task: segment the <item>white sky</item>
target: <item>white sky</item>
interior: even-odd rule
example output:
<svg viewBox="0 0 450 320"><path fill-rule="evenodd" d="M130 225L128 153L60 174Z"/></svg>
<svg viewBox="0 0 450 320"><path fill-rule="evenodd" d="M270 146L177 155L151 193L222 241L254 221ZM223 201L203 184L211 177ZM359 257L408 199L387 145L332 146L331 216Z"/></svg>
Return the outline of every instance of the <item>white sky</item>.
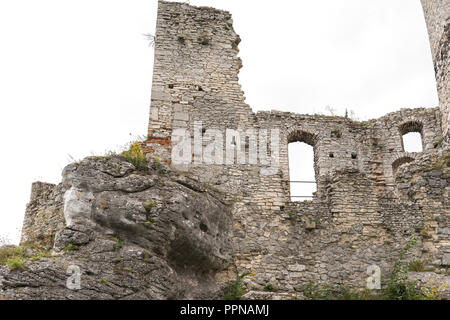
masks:
<svg viewBox="0 0 450 320"><path fill-rule="evenodd" d="M39 0L1 0L0 5L0 95L2 148L0 189L2 208L0 215L0 233L17 241L32 181L59 182L62 168L71 161L69 156L78 159L107 150L113 150L131 140L130 135L146 135L150 99L153 51L144 38L143 33L155 33L157 0ZM294 1L190 0L191 4L212 6L231 11L234 17L234 27L242 39L240 56L244 64L239 77L248 101L254 111L274 109L302 113L324 112L327 105L343 116L346 107L353 110L360 119L375 118L404 107L433 107L438 105L432 60L425 23L419 0L336 0Z"/></svg>

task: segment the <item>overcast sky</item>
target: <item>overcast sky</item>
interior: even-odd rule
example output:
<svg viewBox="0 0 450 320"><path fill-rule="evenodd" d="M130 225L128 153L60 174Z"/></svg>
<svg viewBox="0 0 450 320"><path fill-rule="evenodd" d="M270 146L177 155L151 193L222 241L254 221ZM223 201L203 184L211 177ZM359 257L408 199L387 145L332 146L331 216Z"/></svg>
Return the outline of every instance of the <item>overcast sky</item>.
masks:
<svg viewBox="0 0 450 320"><path fill-rule="evenodd" d="M147 130L154 48L149 47L142 34L155 32L157 0L1 0L0 5L0 94L2 146L0 192L1 196L0 235L8 236L16 242L33 180L57 183L61 180L61 171L71 160L116 149L130 140L130 135L145 135ZM433 67L424 18L419 0L286 0L282 1L190 0L191 4L212 6L228 10L233 14L235 31L241 36L240 55L244 64L239 77L248 101L254 111L274 109L302 113L325 112L325 106L331 106L341 116L348 107L361 119L375 118L404 107L436 107L438 103Z"/></svg>

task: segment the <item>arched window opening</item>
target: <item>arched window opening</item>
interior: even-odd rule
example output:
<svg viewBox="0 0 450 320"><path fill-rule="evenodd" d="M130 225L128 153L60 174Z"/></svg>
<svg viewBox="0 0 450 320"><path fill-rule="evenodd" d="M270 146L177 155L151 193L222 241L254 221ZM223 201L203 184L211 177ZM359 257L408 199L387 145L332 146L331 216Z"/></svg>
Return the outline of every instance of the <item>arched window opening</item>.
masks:
<svg viewBox="0 0 450 320"><path fill-rule="evenodd" d="M418 153L423 152L422 136L420 133L416 132L413 132L403 135L403 147L405 152L412 153Z"/></svg>
<svg viewBox="0 0 450 320"><path fill-rule="evenodd" d="M404 152L413 153L419 153L424 151L423 142L423 138L422 134L423 130L423 126L421 123L413 121L414 122L408 122L404 124L400 128L400 132L402 136L402 146Z"/></svg>
<svg viewBox="0 0 450 320"><path fill-rule="evenodd" d="M300 202L313 199L313 193L317 192L317 187L315 178L314 161L314 151L312 146L302 142L289 143L289 161L290 185L291 201L296 202Z"/></svg>
<svg viewBox="0 0 450 320"><path fill-rule="evenodd" d="M298 131L291 134L288 138L289 167L290 189L291 201L296 202L301 202L313 199L313 194L317 191L317 187L314 160L314 146L316 142L316 137L308 132Z"/></svg>

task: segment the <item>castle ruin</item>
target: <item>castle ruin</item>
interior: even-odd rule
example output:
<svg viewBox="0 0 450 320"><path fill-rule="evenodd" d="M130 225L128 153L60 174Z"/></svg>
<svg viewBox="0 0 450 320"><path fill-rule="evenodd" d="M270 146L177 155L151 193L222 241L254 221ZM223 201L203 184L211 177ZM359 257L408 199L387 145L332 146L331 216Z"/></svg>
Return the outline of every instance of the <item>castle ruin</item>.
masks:
<svg viewBox="0 0 450 320"><path fill-rule="evenodd" d="M403 109L374 120L359 122L343 117L295 114L275 111L254 113L246 103L237 77L242 64L238 54L239 37L234 30L230 13L212 8L191 6L187 4L159 1L155 47L155 56L148 136L143 157L149 160L143 167L121 155L89 157L64 168L61 185L34 182L25 216L20 248L1 248L4 257L20 255L13 263L0 263L0 299L221 299L229 282L250 271L255 276L242 279L247 299L303 299L306 283L343 285L349 288L365 288L369 270L380 269L382 281L391 272L401 249L414 237L418 242L408 254L411 259L420 259L425 268L409 275L421 282L431 280L450 286L450 197L449 66L450 2L446 0L422 0L435 66L440 106L435 108ZM317 190L312 201L292 202L290 193L288 144L301 141L313 147ZM181 130L195 138L186 158L192 160L181 165L173 161L173 153L179 142L175 133ZM204 152L215 138L225 143L214 154L240 153L245 161L238 160L208 163L204 158ZM410 132L419 132L422 138L423 153L405 153L402 136ZM65 285L70 266L78 268L81 279L78 289ZM235 131L230 137L210 134L214 132L224 133L230 129Z"/></svg>
<svg viewBox="0 0 450 320"><path fill-rule="evenodd" d="M449 136L449 29L450 5L447 0L432 1L422 0L435 64L440 107L428 109L404 109L367 122L356 122L346 118L298 114L274 111L254 113L246 103L237 77L243 62L238 57L240 38L233 29L232 18L228 12L204 7L195 7L179 3L159 2L155 48L155 58L147 149L150 157L157 157L169 163L173 149L172 132L186 127L193 137L199 125L224 132L229 128L245 132L250 129L280 129L279 171L271 176L260 175L262 164L205 165L198 162L184 169L225 193L228 200L233 202L233 262L238 271L254 270L257 275L249 287L259 292L264 283L272 283L285 292L294 292L301 282L311 278L318 282L363 284L367 267L374 264L388 270L400 247L412 236L420 235L420 249L415 253L438 268L450 265L449 194L449 168L432 169L438 158L448 156ZM300 203L290 201L288 145L294 142L303 142L313 146L317 191L312 201ZM422 153L406 153L401 136L411 132L420 132L424 149ZM249 142L243 137L235 146L249 155ZM202 157L194 152L193 159Z"/></svg>

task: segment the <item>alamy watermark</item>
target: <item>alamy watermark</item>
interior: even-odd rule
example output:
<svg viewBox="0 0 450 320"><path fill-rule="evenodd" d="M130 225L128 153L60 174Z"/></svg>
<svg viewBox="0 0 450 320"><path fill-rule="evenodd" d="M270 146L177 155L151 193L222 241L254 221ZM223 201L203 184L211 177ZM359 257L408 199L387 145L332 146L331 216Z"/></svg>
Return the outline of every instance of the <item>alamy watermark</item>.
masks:
<svg viewBox="0 0 450 320"><path fill-rule="evenodd" d="M367 289L372 290L381 290L381 270L380 266L372 265L368 267L367 272L368 277L366 281L367 281L366 285Z"/></svg>
<svg viewBox="0 0 450 320"><path fill-rule="evenodd" d="M80 290L81 288L81 270L79 266L74 265L70 265L65 273L70 276L69 277L66 282L66 287L70 290Z"/></svg>
<svg viewBox="0 0 450 320"><path fill-rule="evenodd" d="M260 174L266 176L274 175L279 172L280 164L280 129L251 129L243 130L228 129L224 130L212 129L205 130L202 126L202 122L194 122L193 137L189 130L185 128L174 129L172 133L172 163L175 165L200 165L204 164L209 165L261 165Z"/></svg>

